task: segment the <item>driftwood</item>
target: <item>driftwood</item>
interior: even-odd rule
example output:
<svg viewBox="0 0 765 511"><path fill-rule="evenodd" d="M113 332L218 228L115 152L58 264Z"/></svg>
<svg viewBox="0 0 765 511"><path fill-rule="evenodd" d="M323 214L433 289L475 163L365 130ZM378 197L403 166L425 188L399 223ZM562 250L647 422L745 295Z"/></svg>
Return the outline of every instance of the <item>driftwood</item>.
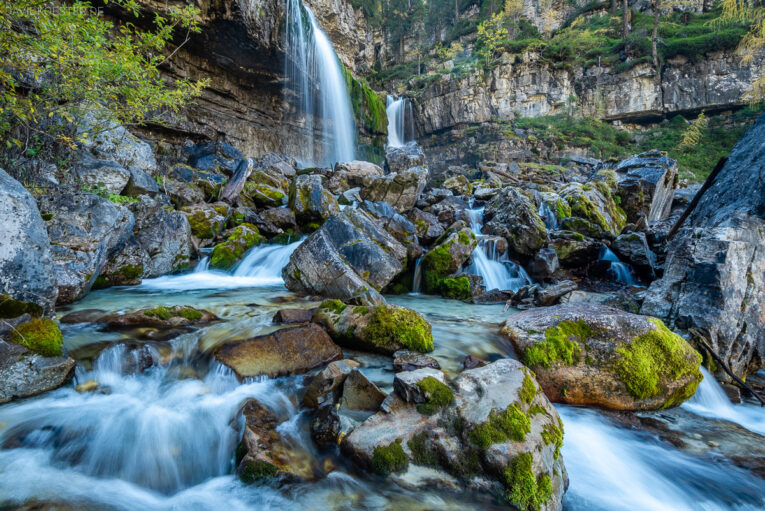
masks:
<svg viewBox="0 0 765 511"><path fill-rule="evenodd" d="M724 370L732 378L741 386L746 389L765 407L765 399L758 395L758 393L737 376L733 372L724 361L711 347L707 341L707 337L699 331L695 329L688 329L697 339L701 345Z"/></svg>
<svg viewBox="0 0 765 511"><path fill-rule="evenodd" d="M234 203L241 193L248 178L252 172L254 167L250 159L244 159L239 163L233 176L226 184L220 194L219 199L230 204Z"/></svg>
<svg viewBox="0 0 765 511"><path fill-rule="evenodd" d="M717 176L724 166L727 161L727 157L723 157L718 162L714 169L709 175L686 209L667 234L667 242L673 237L690 214L694 210L704 193L710 188Z"/></svg>

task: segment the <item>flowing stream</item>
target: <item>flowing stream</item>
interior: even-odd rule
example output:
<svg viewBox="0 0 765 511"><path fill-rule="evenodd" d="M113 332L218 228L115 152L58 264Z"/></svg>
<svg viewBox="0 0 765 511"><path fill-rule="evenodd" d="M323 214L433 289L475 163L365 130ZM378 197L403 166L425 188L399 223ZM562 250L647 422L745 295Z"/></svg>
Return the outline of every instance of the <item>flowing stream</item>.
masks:
<svg viewBox="0 0 765 511"><path fill-rule="evenodd" d="M12 508L24 502L59 503L77 509L216 510L225 504L225 509L427 510L495 509L491 503L438 491L410 491L363 473L336 452L318 453L309 436L309 415L296 406L303 380L302 376L239 382L229 370L213 361L210 352L220 343L272 331L271 317L280 307L313 307L317 304L294 296L283 287L279 272L298 242L285 246L262 246L251 250L232 274L201 268L196 273L154 279L138 286L96 291L61 313L87 309L118 311L161 305L192 305L216 313L223 321L163 342L137 342L124 333L100 332L92 325L64 325L65 345L78 359L75 383L49 393L0 406L0 509ZM558 406L566 431L563 453L571 483L563 504L566 510L753 510L765 507L765 482L724 459L710 459L685 453L651 435L621 426L596 410ZM433 326L435 356L448 374L456 375L468 353L490 360L515 355L509 342L497 333L503 305L472 305L431 296L389 296L389 302L419 310ZM312 480L281 485L243 485L234 475L233 452L241 434L238 410L247 398L256 398L283 420L278 429L291 449L290 461L314 476ZM682 408L701 425L709 417L733 421L762 434L763 411L748 404L732 405L721 397L719 386L708 375L696 396ZM348 352L363 364L363 372L385 390L391 391L393 374L390 357ZM77 393L73 384L91 380L101 383L97 392ZM144 372L134 371L142 356L141 348L154 363Z"/></svg>

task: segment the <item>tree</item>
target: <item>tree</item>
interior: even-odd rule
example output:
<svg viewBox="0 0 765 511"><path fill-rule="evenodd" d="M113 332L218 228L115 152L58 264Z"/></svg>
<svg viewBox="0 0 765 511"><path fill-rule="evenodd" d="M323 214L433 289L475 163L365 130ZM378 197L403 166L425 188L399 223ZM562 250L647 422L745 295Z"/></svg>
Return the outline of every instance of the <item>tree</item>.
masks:
<svg viewBox="0 0 765 511"><path fill-rule="evenodd" d="M501 13L493 13L490 19L485 20L478 25L477 52L485 61L488 67L493 67L500 52L507 40L508 31L504 24L504 19Z"/></svg>
<svg viewBox="0 0 765 511"><path fill-rule="evenodd" d="M622 7L623 11L622 16L622 37L626 45L627 38L629 34L629 26L631 14L628 4L628 0L622 0Z"/></svg>
<svg viewBox="0 0 765 511"><path fill-rule="evenodd" d="M708 123L708 119L706 117L704 112L702 111L696 119L690 122L682 134L681 143L679 144L679 148L690 149L697 145L701 138L703 129L705 129Z"/></svg>
<svg viewBox="0 0 765 511"><path fill-rule="evenodd" d="M750 23L750 30L739 43L739 50L743 53L742 64L748 64L760 57L761 52L765 46L765 7L760 0L722 0L722 15L717 22L721 24L743 22ZM748 92L748 99L753 102L765 99L765 73L756 79Z"/></svg>
<svg viewBox="0 0 765 511"><path fill-rule="evenodd" d="M105 124L116 122L128 125L144 123L149 115L157 116L170 111L174 112L200 93L206 83L185 81L165 82L158 68L169 58L165 51L177 28L184 30L187 41L190 34L201 30L195 20L198 10L190 6L171 8L164 15L154 14L152 30L142 30L128 22L118 26L101 16L101 12L86 2L79 1L63 4L47 0L14 0L0 4L0 137L9 149L26 150L35 137L43 143L62 143L73 148L77 141L73 138L78 120L91 110L99 109L99 119ZM111 0L137 20L142 11L135 0Z"/></svg>

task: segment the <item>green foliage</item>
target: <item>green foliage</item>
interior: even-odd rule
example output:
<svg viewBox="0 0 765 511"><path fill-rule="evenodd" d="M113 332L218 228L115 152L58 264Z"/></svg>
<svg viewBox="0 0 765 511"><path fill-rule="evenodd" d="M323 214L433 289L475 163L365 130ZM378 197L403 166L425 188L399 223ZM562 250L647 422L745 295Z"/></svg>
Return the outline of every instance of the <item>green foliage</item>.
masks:
<svg viewBox="0 0 765 511"><path fill-rule="evenodd" d="M417 406L417 410L424 415L432 415L454 402L454 395L451 389L446 385L434 377L428 376L419 381L417 384L426 397L428 401Z"/></svg>
<svg viewBox="0 0 765 511"><path fill-rule="evenodd" d="M525 349L522 356L524 364L532 368L539 365L549 369L553 363L560 362L570 366L579 362L581 349L578 342L584 343L592 334L592 328L582 320L577 321L562 321L557 326L545 329L545 340L532 344Z"/></svg>
<svg viewBox="0 0 765 511"><path fill-rule="evenodd" d="M410 350L420 352L429 352L433 350L433 338L430 324L415 311L404 308L384 305L380 305L375 307L367 326L361 334L362 338L375 346L385 349L398 344L403 346Z"/></svg>
<svg viewBox="0 0 765 511"><path fill-rule="evenodd" d="M55 321L45 318L36 318L31 321L21 324L14 329L10 339L11 342L25 347L34 352L46 357L62 356L63 337L58 325Z"/></svg>
<svg viewBox="0 0 765 511"><path fill-rule="evenodd" d="M372 459L372 467L375 473L382 475L387 475L394 472L404 472L408 467L409 463L409 459L403 450L400 438L386 446L378 446L374 448Z"/></svg>
<svg viewBox="0 0 765 511"><path fill-rule="evenodd" d="M89 193L92 193L101 197L107 199L116 204L125 205L123 204L136 203L140 201L137 198L111 193L101 186L97 186L93 188L85 186L83 186L82 190Z"/></svg>
<svg viewBox="0 0 765 511"><path fill-rule="evenodd" d="M477 39L476 50L479 55L486 63L490 68L494 65L504 46L504 43L508 35L508 31L504 24L504 19L501 13L495 13L488 19L480 23L477 28Z"/></svg>
<svg viewBox="0 0 765 511"><path fill-rule="evenodd" d="M509 440L518 441L523 441L527 433L531 432L531 423L529 418L521 409L518 403L513 403L503 411L492 410L485 422L474 427L469 436L470 441L482 449L486 449L491 445Z"/></svg>
<svg viewBox="0 0 765 511"><path fill-rule="evenodd" d="M153 121L178 109L202 91L205 82L165 81L158 69L167 59L163 50L179 30L188 34L201 31L196 19L199 12L195 7L185 4L168 7L163 14L152 15L153 26L147 30L139 28L138 18L142 13L137 0L112 0L118 8L123 8L137 23L127 22L117 26L94 10L88 2L58 3L46 0L15 0L0 4L0 46L3 50L3 65L0 71L0 137L7 147L24 153L37 155L42 147L29 145L29 140L38 135L40 144L58 143L72 148L88 134L75 132L77 121L95 108L99 112L90 134L109 127L112 122L127 124L144 122L150 113Z"/></svg>
<svg viewBox="0 0 765 511"><path fill-rule="evenodd" d="M263 481L275 477L278 471L277 467L273 464L263 460L253 459L248 461L241 471L240 478L243 482L250 484Z"/></svg>
<svg viewBox="0 0 765 511"><path fill-rule="evenodd" d="M683 393L690 397L695 391L701 376L699 369L702 358L683 338L669 330L659 319L649 318L656 328L632 340L632 342L616 349L621 357L616 366L616 371L632 395L637 399L646 399L660 394L666 382L689 378L692 380L688 388Z"/></svg>
<svg viewBox="0 0 765 511"><path fill-rule="evenodd" d="M552 497L552 486L550 476L546 474L541 474L535 478L532 466L533 462L532 453L522 453L515 457L502 474L503 484L506 490L506 496L508 501L521 511L536 511Z"/></svg>
<svg viewBox="0 0 765 511"><path fill-rule="evenodd" d="M343 66L343 70L353 109L355 118L359 126L363 127L371 132L383 135L387 133L387 116L385 100L373 90L369 86L365 79L356 79L348 69Z"/></svg>

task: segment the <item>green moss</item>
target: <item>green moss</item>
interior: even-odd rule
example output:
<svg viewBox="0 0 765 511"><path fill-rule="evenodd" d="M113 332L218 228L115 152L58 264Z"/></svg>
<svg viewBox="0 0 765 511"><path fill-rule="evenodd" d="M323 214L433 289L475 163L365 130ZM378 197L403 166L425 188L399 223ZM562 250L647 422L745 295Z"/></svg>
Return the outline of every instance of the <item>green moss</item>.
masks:
<svg viewBox="0 0 765 511"><path fill-rule="evenodd" d="M506 491L506 497L509 502L521 511L536 511L552 497L552 487L551 480L548 474L542 474L535 478L532 466L533 462L532 453L522 453L515 457L504 471L502 481Z"/></svg>
<svg viewBox="0 0 765 511"><path fill-rule="evenodd" d="M521 387L519 391L519 396L524 403L529 404L533 400L537 393L537 388L533 380L530 375L526 373L523 380Z"/></svg>
<svg viewBox="0 0 765 511"><path fill-rule="evenodd" d="M190 321L196 321L201 320L203 316L202 312L191 307L182 307L178 312L177 310L176 315L186 319Z"/></svg>
<svg viewBox="0 0 765 511"><path fill-rule="evenodd" d="M240 479L246 483L254 483L275 477L278 471L277 467L274 464L261 460L254 459L247 462L247 463L240 473Z"/></svg>
<svg viewBox="0 0 765 511"><path fill-rule="evenodd" d="M340 301L341 300L334 299L330 300L326 300L321 303L319 309L321 309L339 315L347 308L347 305Z"/></svg>
<svg viewBox="0 0 765 511"><path fill-rule="evenodd" d="M44 221L49 221L53 219L54 215L53 213L42 213L41 216Z"/></svg>
<svg viewBox="0 0 765 511"><path fill-rule="evenodd" d="M446 385L434 377L428 376L419 381L417 385L427 398L426 402L418 405L416 410L425 415L432 415L454 402L454 395L451 389Z"/></svg>
<svg viewBox="0 0 765 511"><path fill-rule="evenodd" d="M482 449L486 449L491 445L509 440L518 441L523 441L527 433L531 432L531 423L529 418L521 409L517 402L508 406L506 410L499 412L492 410L488 416L487 421L474 427L469 436L470 441Z"/></svg>
<svg viewBox="0 0 765 511"><path fill-rule="evenodd" d="M438 455L429 447L429 434L426 432L422 432L413 436L407 443L407 445L412 454L412 459L415 464L423 466L438 466Z"/></svg>
<svg viewBox="0 0 765 511"><path fill-rule="evenodd" d="M556 206L555 210L557 219L560 220L571 216L571 210L567 203L561 199L556 200Z"/></svg>
<svg viewBox="0 0 765 511"><path fill-rule="evenodd" d="M314 232L318 230L321 226L321 224L316 222L311 222L301 227L301 232L305 234L309 234Z"/></svg>
<svg viewBox="0 0 765 511"><path fill-rule="evenodd" d="M173 312L169 308L162 306L160 306L155 308L144 311L144 315L157 318L163 320L168 320L174 316Z"/></svg>
<svg viewBox="0 0 765 511"><path fill-rule="evenodd" d="M256 226L246 223L234 228L231 234L224 243L219 244L214 247L211 255L210 266L214 268L228 270L238 263L249 249L263 242L264 238L259 232Z"/></svg>
<svg viewBox="0 0 765 511"><path fill-rule="evenodd" d="M547 411L541 406L536 404L534 405L533 405L529 408L528 413L529 417L533 417L534 415L541 414L547 414Z"/></svg>
<svg viewBox="0 0 765 511"><path fill-rule="evenodd" d="M102 273L96 277L91 288L95 290L107 288L112 285L110 281Z"/></svg>
<svg viewBox="0 0 765 511"><path fill-rule="evenodd" d="M171 308L160 306L155 308L144 311L144 315L151 317L155 317L161 320L166 321L174 317L181 317L191 321L195 321L200 320L203 316L202 312L191 307L179 307Z"/></svg>
<svg viewBox="0 0 765 511"><path fill-rule="evenodd" d="M44 318L37 318L16 327L10 339L14 343L25 347L34 352L46 357L60 356L62 354L63 338L62 334L56 322L52 320Z"/></svg>
<svg viewBox="0 0 765 511"><path fill-rule="evenodd" d="M382 475L387 475L394 472L404 472L408 467L409 463L409 459L403 450L400 438L386 446L379 446L374 448L372 459L372 467L375 473Z"/></svg>
<svg viewBox="0 0 765 511"><path fill-rule="evenodd" d="M451 271L452 258L449 251L449 245L440 245L429 252L424 256L421 263L423 290L427 293L440 293L441 287L444 279Z"/></svg>
<svg viewBox="0 0 765 511"><path fill-rule="evenodd" d="M605 217L597 209L590 199L586 196L582 194L568 196L567 200L571 210L571 215L582 218L596 225L604 231L609 233L612 229Z"/></svg>
<svg viewBox="0 0 765 511"><path fill-rule="evenodd" d="M429 352L433 350L433 339L431 327L419 314L409 309L382 305L375 308L366 328L362 332L361 337L366 341L376 346L384 348L389 348L398 344L410 350L421 352Z"/></svg>
<svg viewBox="0 0 765 511"><path fill-rule="evenodd" d="M662 385L664 381L674 381L691 377L692 382L681 389L678 396L670 397L675 404L680 398L692 396L701 378L699 368L703 357L689 346L683 338L672 332L658 319L648 318L657 328L633 339L631 343L615 350L622 356L616 365L616 371L632 395L637 399L646 399L662 393Z"/></svg>
<svg viewBox="0 0 765 511"><path fill-rule="evenodd" d="M295 233L292 229L287 229L286 231L272 238L267 242L270 244L274 244L287 245L296 241L299 239L300 235Z"/></svg>
<svg viewBox="0 0 765 511"><path fill-rule="evenodd" d="M551 423L545 424L541 435L545 444L548 445L552 444L555 446L554 455L554 459L558 459L563 442L563 425L561 421L560 427Z"/></svg>
<svg viewBox="0 0 765 511"><path fill-rule="evenodd" d="M361 315L365 315L367 314L369 310L367 306L356 306L358 307L354 307L353 312L355 314Z"/></svg>
<svg viewBox="0 0 765 511"><path fill-rule="evenodd" d="M464 300L469 300L472 296L470 288L470 280L465 276L455 278L446 278L441 281L441 293L444 297L453 299Z"/></svg>
<svg viewBox="0 0 765 511"><path fill-rule="evenodd" d="M140 278L143 274L143 265L125 265L118 269L117 274L118 272L119 276L126 280L134 280Z"/></svg>
<svg viewBox="0 0 765 511"><path fill-rule="evenodd" d="M582 320L575 321L564 321L555 326L545 330L545 340L531 345L524 350L522 358L525 365L532 368L540 365L549 369L552 363L561 362L567 365L573 365L579 362L580 353L581 349L578 342L584 343L592 334L592 328Z"/></svg>
<svg viewBox="0 0 765 511"><path fill-rule="evenodd" d="M43 311L42 307L32 302L25 302L11 298L8 294L0 294L0 318L15 318L26 313L34 316L38 316L42 315Z"/></svg>

